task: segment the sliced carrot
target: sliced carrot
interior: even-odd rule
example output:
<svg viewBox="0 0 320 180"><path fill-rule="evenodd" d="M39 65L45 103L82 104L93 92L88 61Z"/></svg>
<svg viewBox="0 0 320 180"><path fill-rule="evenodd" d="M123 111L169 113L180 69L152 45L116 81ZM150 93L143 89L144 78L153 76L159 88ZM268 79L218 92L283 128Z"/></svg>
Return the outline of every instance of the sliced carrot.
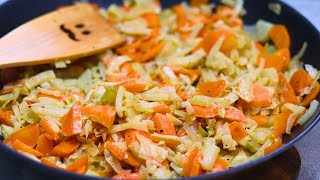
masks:
<svg viewBox="0 0 320 180"><path fill-rule="evenodd" d="M31 154L37 157L40 157L44 155L40 152L39 152L36 150L25 144L19 140L17 139L16 138L12 145L13 149Z"/></svg>
<svg viewBox="0 0 320 180"><path fill-rule="evenodd" d="M125 152L126 154L124 158L124 162L125 162L134 167L140 167L141 165L141 164L134 156L131 152L127 151Z"/></svg>
<svg viewBox="0 0 320 180"><path fill-rule="evenodd" d="M278 50L272 54L271 55L262 53L259 56L257 60L257 64L259 67L260 63L264 64L263 68L275 68L278 72L282 71L283 68L289 64L290 60L290 53L289 49L282 49Z"/></svg>
<svg viewBox="0 0 320 180"><path fill-rule="evenodd" d="M242 123L240 123L236 121L235 121L229 124L229 126L230 132L232 136L233 139L237 141L238 141L245 137L247 134L245 130L241 124Z"/></svg>
<svg viewBox="0 0 320 180"><path fill-rule="evenodd" d="M297 104L299 103L298 100L297 96L296 96L294 91L290 84L288 82L285 77L282 73L279 73L279 83L281 88L280 93L280 103L283 104L288 103Z"/></svg>
<svg viewBox="0 0 320 180"><path fill-rule="evenodd" d="M175 88L177 91L181 86L181 84L160 84L158 85L157 86L157 87L162 88L162 87L166 87L170 86Z"/></svg>
<svg viewBox="0 0 320 180"><path fill-rule="evenodd" d="M290 46L291 42L289 33L286 27L287 26L281 25L274 25L270 30L268 34L275 45L278 49L286 48L290 48Z"/></svg>
<svg viewBox="0 0 320 180"><path fill-rule="evenodd" d="M128 80L130 81L126 81L121 83L115 86L117 87L121 86L125 87L127 91L134 93L139 93L143 91L147 85L146 83L138 80Z"/></svg>
<svg viewBox="0 0 320 180"><path fill-rule="evenodd" d="M194 111L194 115L195 117L208 118L212 118L218 115L218 107L206 108L207 107L196 106L192 106L192 107Z"/></svg>
<svg viewBox="0 0 320 180"><path fill-rule="evenodd" d="M73 163L66 167L66 170L73 172L80 173L78 174L83 174L87 171L88 167L88 155L85 155L81 157L74 161Z"/></svg>
<svg viewBox="0 0 320 180"><path fill-rule="evenodd" d="M232 106L228 106L230 107L225 108L225 114L224 119L232 121L239 121L246 122L246 117L243 113L243 112L236 108Z"/></svg>
<svg viewBox="0 0 320 180"><path fill-rule="evenodd" d="M273 120L273 124L274 122L273 127L274 131L273 132L273 137L276 138L282 136L286 131L287 122L288 118L292 112L288 110L284 111L278 114L274 115Z"/></svg>
<svg viewBox="0 0 320 180"><path fill-rule="evenodd" d="M208 0L191 0L190 2L190 6L196 6L194 7L200 6L204 4L207 4L208 2Z"/></svg>
<svg viewBox="0 0 320 180"><path fill-rule="evenodd" d="M264 87L258 84L254 84L253 87L253 99L249 102L247 102L241 99L239 101L239 105L244 108L253 107L265 107L270 106L272 102L271 101L271 97L267 89Z"/></svg>
<svg viewBox="0 0 320 180"><path fill-rule="evenodd" d="M105 66L107 69L112 61L112 58L110 57L104 57L103 60Z"/></svg>
<svg viewBox="0 0 320 180"><path fill-rule="evenodd" d="M197 69L195 70L186 69L186 68L178 66L170 66L170 68L174 73L179 74L184 74L188 76L190 78L191 82L193 82L200 76L201 72L201 71Z"/></svg>
<svg viewBox="0 0 320 180"><path fill-rule="evenodd" d="M231 33L228 31L224 29L219 29L221 30L212 31L208 31L204 36L202 40L198 46L193 50L195 51L201 49L202 49L208 54L213 46L219 39L220 38L224 36L225 38L229 36Z"/></svg>
<svg viewBox="0 0 320 180"><path fill-rule="evenodd" d="M172 9L175 13L177 17L177 24L178 28L180 28L184 26L187 22L187 18L186 13L182 5L180 4L178 5L176 5L172 7Z"/></svg>
<svg viewBox="0 0 320 180"><path fill-rule="evenodd" d="M144 18L147 23L149 28L153 28L158 27L160 26L160 22L159 18L157 14L153 12L146 12L148 13L144 13L142 16L143 20Z"/></svg>
<svg viewBox="0 0 320 180"><path fill-rule="evenodd" d="M183 128L181 129L177 132L177 136L181 137L187 135L185 130Z"/></svg>
<svg viewBox="0 0 320 180"><path fill-rule="evenodd" d="M125 156L125 152L121 149L114 143L109 141L106 141L105 144L106 147L111 153L113 155L118 159L122 161L123 160Z"/></svg>
<svg viewBox="0 0 320 180"><path fill-rule="evenodd" d="M54 147L55 143L54 142L53 137L52 137L48 134L43 134L39 136L37 142L36 150L43 154L43 156L48 156L50 152L51 152Z"/></svg>
<svg viewBox="0 0 320 180"><path fill-rule="evenodd" d="M217 172L222 171L228 169L229 169L229 163L225 160L220 158L219 157L216 161L212 171L210 172Z"/></svg>
<svg viewBox="0 0 320 180"><path fill-rule="evenodd" d="M157 133L167 135L176 135L176 132L173 124L166 115L158 113L157 113L153 116L153 120L155 124Z"/></svg>
<svg viewBox="0 0 320 180"><path fill-rule="evenodd" d="M163 114L171 112L170 108L167 106L163 104L159 104L153 107L154 111L154 113L162 113Z"/></svg>
<svg viewBox="0 0 320 180"><path fill-rule="evenodd" d="M162 142L160 141L165 142L166 146L169 147L173 148L176 147L181 144L181 141L178 139L176 139L176 136L161 135L157 134L152 134L150 138L151 138L151 140L157 143Z"/></svg>
<svg viewBox="0 0 320 180"><path fill-rule="evenodd" d="M189 99L189 96L187 92L181 91L177 91L178 96L184 101L185 101Z"/></svg>
<svg viewBox="0 0 320 180"><path fill-rule="evenodd" d="M265 47L263 46L258 42L253 42L254 48L255 46L257 50L261 53L265 54L266 50L265 52Z"/></svg>
<svg viewBox="0 0 320 180"><path fill-rule="evenodd" d="M197 176L201 174L202 174L203 170L201 165L200 162L202 161L203 157L203 155L201 151L199 151L192 164L191 170L189 175L190 177Z"/></svg>
<svg viewBox="0 0 320 180"><path fill-rule="evenodd" d="M167 159L165 159L162 163L161 161L161 166L163 166L169 168L170 168L170 167L169 163Z"/></svg>
<svg viewBox="0 0 320 180"><path fill-rule="evenodd" d="M114 122L115 118L116 112L115 108L113 106L105 105L94 105L90 106L87 106L82 108L82 114L83 114L88 117L93 121L99 123L108 128L112 126Z"/></svg>
<svg viewBox="0 0 320 180"><path fill-rule="evenodd" d="M297 95L299 95L301 92L305 87L309 87L312 83L313 80L309 74L302 69L298 69L293 75L290 80L290 84Z"/></svg>
<svg viewBox="0 0 320 180"><path fill-rule="evenodd" d="M67 157L73 153L77 150L81 143L75 139L73 138L69 138L67 139L66 139L59 144L54 147L50 153L50 155L60 157Z"/></svg>
<svg viewBox="0 0 320 180"><path fill-rule="evenodd" d="M115 179L142 179L143 176L139 173L132 173L128 174L118 174L113 176L112 178Z"/></svg>
<svg viewBox="0 0 320 180"><path fill-rule="evenodd" d="M218 80L218 81L200 82L198 86L198 90L201 94L205 95L205 96L216 97L220 96L225 90L227 86L225 81L223 80Z"/></svg>
<svg viewBox="0 0 320 180"><path fill-rule="evenodd" d="M59 101L63 101L63 97L61 96L56 96L42 93L41 93L37 94L37 96L38 98L43 97L54 99L58 100Z"/></svg>
<svg viewBox="0 0 320 180"><path fill-rule="evenodd" d="M262 126L267 124L269 119L268 116L262 115L258 115L256 116L252 116L251 118L255 121L256 121L257 124Z"/></svg>
<svg viewBox="0 0 320 180"><path fill-rule="evenodd" d="M306 95L306 96L300 104L301 106L305 106L305 107L309 105L310 104L312 100L316 99L320 89L320 86L318 82L317 82L314 87L313 87L308 95Z"/></svg>
<svg viewBox="0 0 320 180"><path fill-rule="evenodd" d="M42 158L40 159L41 163L54 168L60 169L60 167L53 162L49 160L46 158Z"/></svg>
<svg viewBox="0 0 320 180"><path fill-rule="evenodd" d="M82 125L81 112L82 106L80 105L75 105L73 106L72 106L66 115L62 117L61 122L61 126L62 134L65 136L71 136L79 134L82 132Z"/></svg>
<svg viewBox="0 0 320 180"><path fill-rule="evenodd" d="M42 119L41 119L39 124L41 128L43 128L47 134L51 135L54 139L55 140L59 139L59 135L52 129L50 125L47 121L48 120Z"/></svg>
<svg viewBox="0 0 320 180"><path fill-rule="evenodd" d="M195 148L189 149L189 150L186 154L186 155L183 160L183 175L186 177L190 177L191 175L194 176L199 174L202 169L199 166L202 154L199 155L200 151L197 147L193 147Z"/></svg>
<svg viewBox="0 0 320 180"><path fill-rule="evenodd" d="M142 131L130 129L126 130L125 134L125 138L126 144L128 147L131 143L135 142L139 141L138 140L136 136L136 134L139 134L144 136L150 139L150 133Z"/></svg>
<svg viewBox="0 0 320 180"><path fill-rule="evenodd" d="M0 111L0 124L5 124L5 125L13 127L12 120L11 122L11 117L13 114L13 112L11 111L3 111L1 108Z"/></svg>
<svg viewBox="0 0 320 180"><path fill-rule="evenodd" d="M273 143L268 147L267 146L264 150L264 155L266 155L276 150L277 149L279 149L282 145L282 139L279 139L279 140Z"/></svg>
<svg viewBox="0 0 320 180"><path fill-rule="evenodd" d="M31 146L29 147L34 148L37 143L37 140L40 134L39 124L34 124L33 125L29 125L16 131L9 136L10 141L13 143L16 141L14 140L18 140L20 141L28 146Z"/></svg>

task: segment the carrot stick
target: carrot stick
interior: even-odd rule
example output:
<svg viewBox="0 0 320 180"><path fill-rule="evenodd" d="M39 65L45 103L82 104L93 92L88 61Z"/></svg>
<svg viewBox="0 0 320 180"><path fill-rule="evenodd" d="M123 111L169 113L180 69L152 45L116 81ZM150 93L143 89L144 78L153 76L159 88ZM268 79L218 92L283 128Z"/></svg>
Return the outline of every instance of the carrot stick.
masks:
<svg viewBox="0 0 320 180"><path fill-rule="evenodd" d="M170 108L167 106L163 104L158 104L160 105L157 105L153 107L154 109L154 113L162 113L163 114L171 112Z"/></svg>
<svg viewBox="0 0 320 180"><path fill-rule="evenodd" d="M283 104L287 103L298 104L298 98L297 98L293 89L286 79L284 75L281 73L279 73L279 83L281 88L280 103Z"/></svg>
<svg viewBox="0 0 320 180"><path fill-rule="evenodd" d="M320 86L318 82L317 82L314 87L313 87L308 95L306 95L306 96L300 104L301 106L305 106L305 107L309 105L310 104L312 100L316 99L320 89Z"/></svg>
<svg viewBox="0 0 320 180"><path fill-rule="evenodd" d="M255 121L256 121L257 124L262 126L267 124L268 122L268 118L269 120L268 116L262 115L258 115L256 116L252 116L251 118Z"/></svg>
<svg viewBox="0 0 320 180"><path fill-rule="evenodd" d="M116 112L115 108L113 106L105 105L93 105L91 106L87 106L82 108L82 114L88 117L93 121L99 123L108 128L112 126L114 122L115 118Z"/></svg>
<svg viewBox="0 0 320 180"><path fill-rule="evenodd" d="M183 128L181 129L177 132L177 136L181 137L187 135L185 130Z"/></svg>
<svg viewBox="0 0 320 180"><path fill-rule="evenodd" d="M191 170L189 175L190 177L197 176L201 174L202 174L203 169L202 168L201 164L200 163L203 158L203 153L202 155L201 151L199 151L192 164Z"/></svg>
<svg viewBox="0 0 320 180"><path fill-rule="evenodd" d="M157 143L161 142L161 141L165 142L166 146L169 147L173 148L176 147L181 144L181 142L177 137L177 136L164 135L156 134L156 133L151 135L151 140Z"/></svg>
<svg viewBox="0 0 320 180"><path fill-rule="evenodd" d="M167 135L176 135L176 132L173 123L169 120L167 116L159 113L157 113L153 116L153 120L155 124L157 133Z"/></svg>
<svg viewBox="0 0 320 180"><path fill-rule="evenodd" d="M274 115L273 120L274 121L273 128L274 129L272 137L273 136L275 138L282 136L286 131L287 122L288 118L292 112L288 110L285 111L278 114Z"/></svg>
<svg viewBox="0 0 320 180"><path fill-rule="evenodd" d="M106 147L111 153L113 155L118 159L122 161L123 160L125 156L125 152L121 149L118 147L117 146L115 143L108 141L106 141L105 144Z"/></svg>
<svg viewBox="0 0 320 180"><path fill-rule="evenodd" d="M204 36L202 40L198 46L194 49L194 51L198 51L196 50L202 49L208 54L215 43L218 41L220 37L224 36L226 38L231 34L230 32L224 29L219 29L221 30L212 31L208 31ZM226 41L225 39L224 43Z"/></svg>
<svg viewBox="0 0 320 180"><path fill-rule="evenodd" d="M293 75L290 80L290 84L297 95L299 95L301 92L305 87L309 87L312 83L313 80L309 74L302 69L298 69Z"/></svg>
<svg viewBox="0 0 320 180"><path fill-rule="evenodd" d="M14 113L11 111L3 111L1 108L0 111L0 124L4 124L12 127L13 125L11 119L11 115Z"/></svg>
<svg viewBox="0 0 320 180"><path fill-rule="evenodd" d="M60 169L60 167L53 162L49 160L46 158L42 158L40 159L41 163L54 168Z"/></svg>
<svg viewBox="0 0 320 180"><path fill-rule="evenodd" d="M291 42L289 33L286 27L287 26L281 25L274 25L270 30L268 34L275 45L278 49L286 48L290 48L290 46Z"/></svg>
<svg viewBox="0 0 320 180"><path fill-rule="evenodd" d="M71 136L79 134L82 132L82 125L81 112L81 108L83 108L79 105L73 105L66 115L62 117L61 122L61 126L62 134L65 136Z"/></svg>
<svg viewBox="0 0 320 180"><path fill-rule="evenodd" d="M228 169L229 169L229 163L225 160L220 158L219 157L216 161L212 171L210 172L217 172L222 171Z"/></svg>
<svg viewBox="0 0 320 180"><path fill-rule="evenodd" d="M147 85L146 83L138 80L130 80L123 82L115 86L117 87L121 86L125 87L127 91L134 93L139 93L143 91Z"/></svg>
<svg viewBox="0 0 320 180"><path fill-rule="evenodd" d="M247 134L242 125L240 125L242 124L236 121L235 121L229 124L229 126L230 132L232 136L233 139L237 141L238 141L245 137Z"/></svg>
<svg viewBox="0 0 320 180"><path fill-rule="evenodd" d="M201 73L200 70L196 69L197 70L192 70L188 69L178 66L170 66L170 68L174 73L179 74L184 74L188 76L189 76L189 77L191 81L192 82L193 82L198 78Z"/></svg>
<svg viewBox="0 0 320 180"><path fill-rule="evenodd" d="M141 165L141 164L134 156L131 152L127 151L125 152L126 154L124 158L124 162L125 162L134 167L140 167Z"/></svg>
<svg viewBox="0 0 320 180"><path fill-rule="evenodd" d="M67 157L73 153L77 150L81 143L75 139L73 138L69 138L67 139L66 139L59 144L54 147L50 153L50 155L60 157Z"/></svg>
<svg viewBox="0 0 320 180"><path fill-rule="evenodd" d="M55 144L54 143L53 137L52 137L48 134L43 134L39 136L37 142L36 150L43 154L43 156L48 156L50 152L51 152L54 147Z"/></svg>
<svg viewBox="0 0 320 180"><path fill-rule="evenodd" d="M147 23L149 28L153 28L158 27L160 26L160 22L159 18L156 13L152 12L146 12L148 13L144 13L142 16L143 20L144 18Z"/></svg>
<svg viewBox="0 0 320 180"><path fill-rule="evenodd" d="M41 119L39 123L40 127L44 129L46 133L52 136L54 140L58 140L59 139L59 135L52 129L50 125L47 121L48 120L42 119Z"/></svg>
<svg viewBox="0 0 320 180"><path fill-rule="evenodd" d="M225 114L224 119L232 121L238 121L247 122L246 117L243 113L243 112L236 108L232 106L228 106L230 107L225 108Z"/></svg>
<svg viewBox="0 0 320 180"><path fill-rule="evenodd" d="M142 131L130 129L126 130L125 134L125 138L126 144L128 147L131 143L135 142L139 141L138 140L136 136L137 133L144 136L148 138L150 138L150 133Z"/></svg>
<svg viewBox="0 0 320 180"><path fill-rule="evenodd" d="M257 60L257 65L259 66L261 62L262 61L264 65L263 67L266 68L274 68L278 71L281 72L283 68L289 64L290 60L290 53L289 49L281 49L271 54L272 55L262 53L260 54Z"/></svg>
<svg viewBox="0 0 320 180"><path fill-rule="evenodd" d="M33 125L29 125L16 131L10 135L8 139L13 143L16 141L14 140L18 140L30 147L33 148L34 148L37 143L37 140L40 134L39 124L34 124Z"/></svg>
<svg viewBox="0 0 320 180"><path fill-rule="evenodd" d="M113 176L112 178L115 179L142 179L142 175L139 173L132 173L128 174L118 174Z"/></svg>
<svg viewBox="0 0 320 180"><path fill-rule="evenodd" d="M192 107L194 111L194 115L195 117L208 118L212 118L218 115L218 107L206 108L207 107L196 106L192 106Z"/></svg>
<svg viewBox="0 0 320 180"><path fill-rule="evenodd" d="M196 7L200 6L204 4L207 4L208 2L208 0L191 0L190 2L190 6L192 6Z"/></svg>
<svg viewBox="0 0 320 180"><path fill-rule="evenodd" d="M198 87L198 91L202 94L206 96L215 97L217 97L221 95L225 90L227 86L226 87L226 82L223 80L217 80L219 81L202 82L199 83Z"/></svg>
<svg viewBox="0 0 320 180"><path fill-rule="evenodd" d="M36 150L25 144L19 140L17 139L16 138L12 145L13 149L31 154L37 157L40 157L44 155L40 152L39 152Z"/></svg>
<svg viewBox="0 0 320 180"><path fill-rule="evenodd" d="M187 17L184 9L182 5L180 4L178 5L176 5L172 7L172 9L175 13L177 17L177 24L178 28L180 28L184 26L187 22Z"/></svg>
<svg viewBox="0 0 320 180"><path fill-rule="evenodd" d="M178 91L177 93L180 98L184 101L188 100L189 98L189 97L188 93L187 93L183 91Z"/></svg>
<svg viewBox="0 0 320 180"><path fill-rule="evenodd" d="M199 172L200 174L201 168L200 166L199 168L200 161L202 158L202 154L198 148L197 147L193 147L195 148L189 149L189 150L186 154L185 158L183 160L183 174L186 178L187 177L198 175ZM198 154L201 153L200 155Z"/></svg>
<svg viewBox="0 0 320 180"><path fill-rule="evenodd" d="M62 96L56 96L42 93L41 93L37 94L37 96L38 98L43 97L45 97L55 99L59 101L63 101L63 100Z"/></svg>
<svg viewBox="0 0 320 180"><path fill-rule="evenodd" d="M267 89L264 87L258 84L255 84L253 87L253 99L249 102L247 102L241 99L239 101L239 105L244 108L255 107L266 107L270 106L272 102L271 101L271 97Z"/></svg>
<svg viewBox="0 0 320 180"><path fill-rule="evenodd" d="M266 155L274 151L282 146L282 139L279 139L279 140L275 142L268 147L264 149L264 155Z"/></svg>
<svg viewBox="0 0 320 180"><path fill-rule="evenodd" d="M66 170L73 172L77 172L77 170L81 169L79 170L83 171L82 169L84 166L86 170L85 171L86 173L86 171L88 167L88 155L85 155L81 157L74 161L73 163L66 167ZM80 174L84 174L84 173L80 173Z"/></svg>

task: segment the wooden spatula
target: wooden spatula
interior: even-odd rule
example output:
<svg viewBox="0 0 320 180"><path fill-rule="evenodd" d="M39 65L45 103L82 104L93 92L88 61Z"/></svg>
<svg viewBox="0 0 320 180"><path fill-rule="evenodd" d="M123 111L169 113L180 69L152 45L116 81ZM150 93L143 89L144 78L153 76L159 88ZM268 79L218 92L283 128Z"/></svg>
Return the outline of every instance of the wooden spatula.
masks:
<svg viewBox="0 0 320 180"><path fill-rule="evenodd" d="M101 52L109 48L111 48L124 42L124 38L113 28L106 21L103 17L99 15L98 10L88 3L78 3L73 5L65 7L39 17L22 25L9 33L0 39L0 68L42 64L50 63L62 60L72 60L91 55Z"/></svg>

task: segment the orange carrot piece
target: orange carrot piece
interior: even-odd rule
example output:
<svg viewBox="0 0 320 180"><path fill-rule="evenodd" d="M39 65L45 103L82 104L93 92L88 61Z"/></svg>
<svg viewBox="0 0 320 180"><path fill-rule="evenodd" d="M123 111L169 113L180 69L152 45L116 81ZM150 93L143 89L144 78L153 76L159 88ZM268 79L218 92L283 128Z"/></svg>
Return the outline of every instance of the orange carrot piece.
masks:
<svg viewBox="0 0 320 180"><path fill-rule="evenodd" d="M135 142L139 141L138 140L136 136L136 134L139 134L144 136L150 139L150 133L142 131L130 129L126 130L125 134L125 138L126 144L128 147L131 143Z"/></svg>
<svg viewBox="0 0 320 180"><path fill-rule="evenodd" d="M301 92L305 87L309 87L312 83L313 80L309 74L302 69L298 69L293 75L290 80L290 84L297 95L299 95Z"/></svg>
<svg viewBox="0 0 320 180"><path fill-rule="evenodd" d="M256 116L252 116L251 118L255 121L256 121L257 124L262 126L267 124L268 122L268 118L269 120L268 116L262 115L258 115Z"/></svg>
<svg viewBox="0 0 320 180"><path fill-rule="evenodd" d="M265 107L270 106L272 102L271 101L271 97L267 89L264 87L258 84L255 84L253 87L253 99L249 102L247 102L241 99L239 101L239 105L244 108L253 107Z"/></svg>
<svg viewBox="0 0 320 180"><path fill-rule="evenodd" d="M219 157L216 161L212 171L210 172L217 172L222 171L228 169L229 169L229 163L225 160L220 158Z"/></svg>
<svg viewBox="0 0 320 180"><path fill-rule="evenodd" d="M291 41L290 39L290 35L286 27L287 26L281 25L274 25L270 30L268 34L275 45L278 49L286 48L290 48Z"/></svg>
<svg viewBox="0 0 320 180"><path fill-rule="evenodd" d="M43 128L47 134L51 135L52 136L54 140L58 140L59 139L59 135L52 129L50 125L47 121L48 120L42 119L41 119L39 124L41 128Z"/></svg>
<svg viewBox="0 0 320 180"><path fill-rule="evenodd" d="M141 165L141 164L134 156L131 152L127 151L125 152L126 154L124 158L124 162L125 162L134 167L140 167Z"/></svg>
<svg viewBox="0 0 320 180"><path fill-rule="evenodd" d="M115 179L142 179L142 175L139 173L132 173L128 174L118 174L113 176L112 178Z"/></svg>
<svg viewBox="0 0 320 180"><path fill-rule="evenodd" d="M220 30L214 31L210 31L205 34L202 40L198 46L196 47L194 51L195 51L202 48L204 51L208 54L213 46L219 39L219 38L223 36L226 37L230 35L230 32L226 30L222 29Z"/></svg>
<svg viewBox="0 0 320 180"><path fill-rule="evenodd" d="M37 96L38 98L43 97L45 97L58 100L59 101L63 101L63 100L62 96L56 96L42 93L41 93L37 94Z"/></svg>
<svg viewBox="0 0 320 180"><path fill-rule="evenodd" d="M183 160L183 175L186 177L190 177L192 174L193 176L200 172L201 171L201 167L197 166L200 164L199 158L200 160L202 154L200 155L197 154L201 153L199 149L197 147L193 147L195 148L189 149L189 150L186 154L185 158ZM194 167L194 171L193 169Z"/></svg>
<svg viewBox="0 0 320 180"><path fill-rule="evenodd" d="M160 26L160 22L159 18L157 14L153 12L146 12L148 13L144 13L142 16L143 20L144 18L147 23L149 28L153 28L158 27Z"/></svg>
<svg viewBox="0 0 320 180"><path fill-rule="evenodd" d="M160 105L157 105L153 107L154 109L154 113L163 113L161 114L169 113L171 111L169 107L163 104L158 104Z"/></svg>
<svg viewBox="0 0 320 180"><path fill-rule="evenodd" d="M215 97L217 97L221 95L225 90L227 86L226 87L226 82L223 80L217 80L219 81L202 82L199 83L198 88L199 88L198 91L202 94L206 96Z"/></svg>
<svg viewBox="0 0 320 180"><path fill-rule="evenodd" d="M151 140L157 143L162 142L160 141L164 142L166 146L172 148L176 147L181 144L181 141L173 139L165 138L160 137L155 135L151 135Z"/></svg>
<svg viewBox="0 0 320 180"><path fill-rule="evenodd" d="M41 163L54 168L60 169L60 167L53 162L49 160L46 158L42 158L40 159Z"/></svg>
<svg viewBox="0 0 320 180"><path fill-rule="evenodd" d="M37 142L36 150L43 154L43 156L48 156L50 152L51 152L54 147L55 143L54 142L53 137L52 137L48 134L43 134L39 136Z"/></svg>
<svg viewBox="0 0 320 180"><path fill-rule="evenodd" d="M11 111L3 111L1 108L0 110L0 124L4 124L8 126L12 126L11 127L13 126L11 119L11 115L13 115L13 112Z"/></svg>
<svg viewBox="0 0 320 180"><path fill-rule="evenodd" d="M88 168L87 166L83 166L79 168L72 172L74 172L74 173L83 175L87 172Z"/></svg>
<svg viewBox="0 0 320 180"><path fill-rule="evenodd" d="M115 86L117 87L121 86L125 87L127 91L134 93L139 93L143 91L147 85L146 83L138 80L130 80L123 82Z"/></svg>
<svg viewBox="0 0 320 180"><path fill-rule="evenodd" d="M257 50L261 53L265 53L266 51L265 52L265 47L263 46L258 42L253 42L254 48L255 46Z"/></svg>
<svg viewBox="0 0 320 180"><path fill-rule="evenodd" d="M189 98L189 97L188 93L187 93L183 91L178 91L177 93L180 98L184 101L188 100Z"/></svg>
<svg viewBox="0 0 320 180"><path fill-rule="evenodd" d="M66 115L62 117L61 122L61 126L62 134L65 136L71 136L79 134L82 132L82 128L81 109L82 109L81 105L73 105Z"/></svg>
<svg viewBox="0 0 320 180"><path fill-rule="evenodd" d="M172 7L172 9L176 15L177 17L177 24L178 28L180 28L184 26L187 22L187 18L186 13L182 5L180 4L178 5L176 5Z"/></svg>
<svg viewBox="0 0 320 180"><path fill-rule="evenodd" d="M281 49L277 51L270 55L268 54L263 54L265 53L260 54L257 60L257 65L259 66L261 62L262 60L264 65L263 67L266 68L275 68L278 72L282 71L283 68L289 64L290 60L290 53L289 49Z"/></svg>
<svg viewBox="0 0 320 180"><path fill-rule="evenodd" d="M107 69L112 61L112 58L110 57L104 57L103 60L105 66Z"/></svg>
<svg viewBox="0 0 320 180"><path fill-rule="evenodd" d="M292 87L288 82L285 77L282 73L279 73L279 81L281 89L280 102L282 104L288 103L297 104L299 103L294 91Z"/></svg>
<svg viewBox="0 0 320 180"><path fill-rule="evenodd" d="M212 118L218 115L218 107L206 108L207 107L196 106L192 106L192 107L194 111L194 115L195 117L208 118Z"/></svg>
<svg viewBox="0 0 320 180"><path fill-rule="evenodd" d="M278 114L274 115L273 120L274 121L273 128L274 129L273 133L273 137L276 138L282 136L286 131L287 122L288 118L292 112L288 110L287 110L285 111L284 111Z"/></svg>
<svg viewBox="0 0 320 180"><path fill-rule="evenodd" d="M12 145L13 149L31 154L37 157L42 157L43 155L42 153L34 149L20 141L21 140L16 139L15 140Z"/></svg>
<svg viewBox="0 0 320 180"><path fill-rule="evenodd" d="M245 130L241 124L242 123L240 123L236 121L235 121L229 124L229 126L230 132L232 136L233 139L237 141L238 141L245 137L247 134Z"/></svg>
<svg viewBox="0 0 320 180"><path fill-rule="evenodd" d="M187 69L179 66L170 66L170 69L175 73L180 74L184 74L188 76L189 76L189 77L191 81L192 82L193 82L198 78L201 73L202 72L198 69L194 70Z"/></svg>
<svg viewBox="0 0 320 180"><path fill-rule="evenodd" d="M18 140L20 141L28 146L31 146L29 147L34 148L37 143L37 140L40 134L39 124L34 124L33 125L29 125L25 127L20 129L13 133L9 136L10 141L13 143L16 141L14 140Z"/></svg>
<svg viewBox="0 0 320 180"><path fill-rule="evenodd" d="M74 161L73 163L66 167L66 170L73 172L81 172L76 170L79 170L83 171L82 169L84 166L86 170L85 171L87 170L88 166L88 155L85 155L81 157ZM79 173L82 174L84 173Z"/></svg>
<svg viewBox="0 0 320 180"><path fill-rule="evenodd" d="M77 150L81 143L75 139L73 138L69 138L63 141L59 144L54 147L50 153L50 155L60 157L67 157L73 153Z"/></svg>
<svg viewBox="0 0 320 180"><path fill-rule="evenodd" d="M187 135L185 130L183 128L181 129L177 132L177 136L181 137Z"/></svg>
<svg viewBox="0 0 320 180"><path fill-rule="evenodd" d="M201 173L202 175L203 170L201 165L200 163L203 158L203 155L201 151L199 151L192 164L192 165L189 176L191 177L200 175Z"/></svg>
<svg viewBox="0 0 320 180"><path fill-rule="evenodd" d="M108 141L106 141L105 144L105 146L111 153L113 155L118 159L122 161L123 160L125 156L125 152L116 145L115 144L115 143Z"/></svg>
<svg viewBox="0 0 320 180"><path fill-rule="evenodd" d="M320 86L318 82L317 82L315 86L311 89L310 93L307 95L306 96L300 104L301 106L305 106L305 107L309 105L310 104L312 100L316 99L320 89Z"/></svg>
<svg viewBox="0 0 320 180"><path fill-rule="evenodd" d="M276 150L277 149L279 149L282 145L282 139L279 139L279 140L275 142L268 147L264 149L264 155L266 155Z"/></svg>
<svg viewBox="0 0 320 180"><path fill-rule="evenodd" d="M157 133L167 135L176 135L176 132L173 124L168 118L166 115L158 113L157 113L153 116L153 120L155 124Z"/></svg>
<svg viewBox="0 0 320 180"><path fill-rule="evenodd" d="M115 118L116 112L115 108L113 106L105 105L94 105L90 106L87 106L82 108L82 112L85 116L89 117L92 121L99 123L108 128L112 126L114 122Z"/></svg>
<svg viewBox="0 0 320 180"><path fill-rule="evenodd" d="M192 6L196 7L200 6L204 4L207 4L208 2L208 0L191 0L190 2L190 6Z"/></svg>
<svg viewBox="0 0 320 180"><path fill-rule="evenodd" d="M243 113L243 112L236 108L232 106L228 106L230 107L225 108L225 114L224 119L232 121L239 121L246 122L246 117Z"/></svg>

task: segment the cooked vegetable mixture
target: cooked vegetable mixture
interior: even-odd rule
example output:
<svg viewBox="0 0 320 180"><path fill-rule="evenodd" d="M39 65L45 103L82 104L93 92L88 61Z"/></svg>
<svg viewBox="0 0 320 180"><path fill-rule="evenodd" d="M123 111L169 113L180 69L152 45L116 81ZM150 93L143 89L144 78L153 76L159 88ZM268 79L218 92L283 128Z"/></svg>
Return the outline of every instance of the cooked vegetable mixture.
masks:
<svg viewBox="0 0 320 180"><path fill-rule="evenodd" d="M282 136L290 133L294 126L304 124L316 111L319 103L316 99L320 88L318 81L320 75L319 71L310 65L304 65L299 61L306 47L306 43L298 54L292 57L290 51L290 36L287 28L283 25L259 20L252 31L245 30L241 17L245 12L240 1L226 1L227 5L215 6L204 0L192 0L190 4L184 3L178 4L168 9L162 9L158 0L127 0L122 6L114 5L98 11L127 39L125 44L99 55L71 64L66 61L56 63L56 67L26 67L21 71L19 80L12 81L3 87L0 98L0 113L1 135L4 139L3 143L33 159L51 167L93 176L134 179L187 177L222 171L270 153L282 146ZM10 70L2 70L3 76L9 76Z"/></svg>

